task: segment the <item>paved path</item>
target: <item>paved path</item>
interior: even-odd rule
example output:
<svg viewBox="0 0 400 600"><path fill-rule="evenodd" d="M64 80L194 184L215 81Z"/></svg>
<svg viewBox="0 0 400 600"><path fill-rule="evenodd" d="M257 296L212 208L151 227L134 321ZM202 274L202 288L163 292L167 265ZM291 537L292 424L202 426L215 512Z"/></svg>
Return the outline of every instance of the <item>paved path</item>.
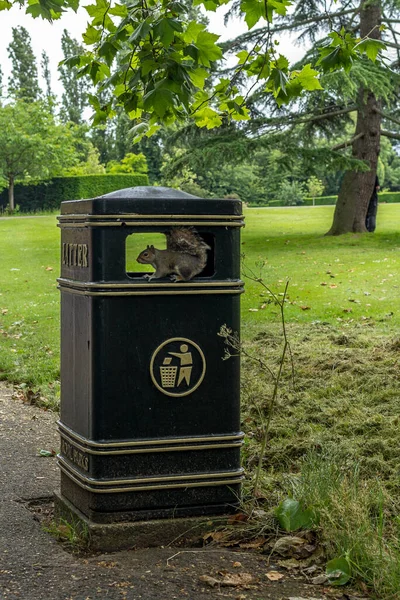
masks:
<svg viewBox="0 0 400 600"><path fill-rule="evenodd" d="M39 449L57 450L59 443L56 427L57 415L39 409L12 398L12 390L0 382L0 600L171 600L175 599L202 600L218 597L240 600L281 600L310 598L320 600L334 597L319 587L285 577L280 582L270 582L265 574L271 569L266 555L215 548L161 548L127 551L104 555L78 556L71 553L44 530L31 508L50 498L59 485L59 475L55 459L40 457ZM205 575L221 580L221 573L241 573L250 573L254 578L255 584L247 589L241 586L231 587L211 587L199 578Z"/></svg>

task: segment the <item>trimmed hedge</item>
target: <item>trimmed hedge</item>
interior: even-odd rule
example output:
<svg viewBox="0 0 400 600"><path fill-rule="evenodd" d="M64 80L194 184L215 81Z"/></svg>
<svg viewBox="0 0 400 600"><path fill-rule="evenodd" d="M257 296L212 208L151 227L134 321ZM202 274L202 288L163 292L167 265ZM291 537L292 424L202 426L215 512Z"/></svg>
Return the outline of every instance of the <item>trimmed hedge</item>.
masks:
<svg viewBox="0 0 400 600"><path fill-rule="evenodd" d="M144 174L107 174L103 175L92 175L68 177L57 177L50 180L31 185L15 184L15 204L19 206L22 212L34 212L40 210L48 210L59 209L61 201L97 197L116 190L132 187L149 185L148 176ZM6 207L8 203L8 190L3 190L0 194L0 206Z"/></svg>
<svg viewBox="0 0 400 600"><path fill-rule="evenodd" d="M384 203L396 203L400 202L400 192L383 192L378 194L378 198L379 202Z"/></svg>

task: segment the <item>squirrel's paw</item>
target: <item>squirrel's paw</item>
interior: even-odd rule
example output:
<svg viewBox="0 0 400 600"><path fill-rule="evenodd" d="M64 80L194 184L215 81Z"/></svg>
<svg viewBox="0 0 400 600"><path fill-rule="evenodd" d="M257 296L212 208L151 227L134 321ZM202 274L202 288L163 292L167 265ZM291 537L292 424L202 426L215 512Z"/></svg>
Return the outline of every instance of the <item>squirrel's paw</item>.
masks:
<svg viewBox="0 0 400 600"><path fill-rule="evenodd" d="M144 273L144 278L145 278L149 281L150 281L154 278L154 274L150 274L146 273L145 275Z"/></svg>

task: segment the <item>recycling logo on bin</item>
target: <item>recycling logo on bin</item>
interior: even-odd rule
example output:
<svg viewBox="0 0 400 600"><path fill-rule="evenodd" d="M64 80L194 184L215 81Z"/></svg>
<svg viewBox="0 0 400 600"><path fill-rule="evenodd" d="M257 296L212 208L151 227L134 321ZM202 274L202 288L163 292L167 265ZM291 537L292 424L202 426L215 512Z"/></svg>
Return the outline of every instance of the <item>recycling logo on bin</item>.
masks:
<svg viewBox="0 0 400 600"><path fill-rule="evenodd" d="M169 396L179 397L188 395L198 388L202 382L206 371L206 363L204 355L200 347L194 342L185 338L171 338L162 343L154 352L151 359L150 368L150 374L153 382L159 391Z"/></svg>

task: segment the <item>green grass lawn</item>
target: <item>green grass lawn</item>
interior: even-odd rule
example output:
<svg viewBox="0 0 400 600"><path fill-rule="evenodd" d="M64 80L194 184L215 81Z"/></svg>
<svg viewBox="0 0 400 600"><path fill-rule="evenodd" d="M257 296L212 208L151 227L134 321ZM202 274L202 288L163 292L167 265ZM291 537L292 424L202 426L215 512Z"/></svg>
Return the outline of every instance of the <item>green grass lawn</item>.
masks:
<svg viewBox="0 0 400 600"><path fill-rule="evenodd" d="M396 225L400 222L400 204L380 205L377 232L373 234L324 237L332 218L333 207L315 207L247 209L242 241L245 266L260 274L274 293L282 293L289 278L289 292L285 318L290 323L312 323L321 322L369 325L393 328L400 326L399 295L399 256L400 234ZM0 289L0 332L2 336L0 351L0 376L15 382L23 382L33 386L42 386L57 380L59 372L59 298L56 281L59 272L59 232L55 216L0 219L1 284ZM243 335L264 323L279 320L279 312L267 293L256 283L246 279L246 294L242 297Z"/></svg>
<svg viewBox="0 0 400 600"><path fill-rule="evenodd" d="M320 519L318 530L329 558L347 554L353 558L353 573L360 575L380 598L395 598L400 586L399 514L400 472L400 304L399 293L400 203L379 206L377 231L373 234L324 237L332 221L333 207L270 208L246 210L246 227L243 232L244 272L250 270L281 298L288 279L289 285L285 313L290 350L285 360L278 398L273 408L269 439L264 458L259 502L270 508L289 493L307 503L318 502ZM43 403L57 406L59 393L59 295L56 282L59 272L60 237L55 216L0 219L0 248L1 266L0 289L0 377L22 385L21 392L28 398L39 389ZM268 292L258 283L246 278L246 292L242 298L242 332L246 353L243 358L242 381L243 428L246 434L242 456L247 476L245 491L251 492L267 415L271 410L273 383L268 370L277 373L283 340L279 311ZM131 265L140 248L129 249L129 260Z"/></svg>
<svg viewBox="0 0 400 600"><path fill-rule="evenodd" d="M351 321L363 322L371 320L384 322L390 320L393 327L400 325L399 275L400 265L399 255L400 237L400 205L380 205L377 231L373 234L324 237L324 233L328 230L332 219L333 207L329 206L324 207L252 209L247 211L242 245L245 261L256 274L260 273L259 264L265 263L262 273L264 280L275 293L282 293L287 279L289 279L289 300L286 310L287 321L305 323L316 321ZM247 282L243 305L243 317L247 324L249 309L259 309L250 316L252 321L264 321L266 311L270 319L276 312L276 307L266 306L263 310L266 295L261 295L259 286Z"/></svg>

